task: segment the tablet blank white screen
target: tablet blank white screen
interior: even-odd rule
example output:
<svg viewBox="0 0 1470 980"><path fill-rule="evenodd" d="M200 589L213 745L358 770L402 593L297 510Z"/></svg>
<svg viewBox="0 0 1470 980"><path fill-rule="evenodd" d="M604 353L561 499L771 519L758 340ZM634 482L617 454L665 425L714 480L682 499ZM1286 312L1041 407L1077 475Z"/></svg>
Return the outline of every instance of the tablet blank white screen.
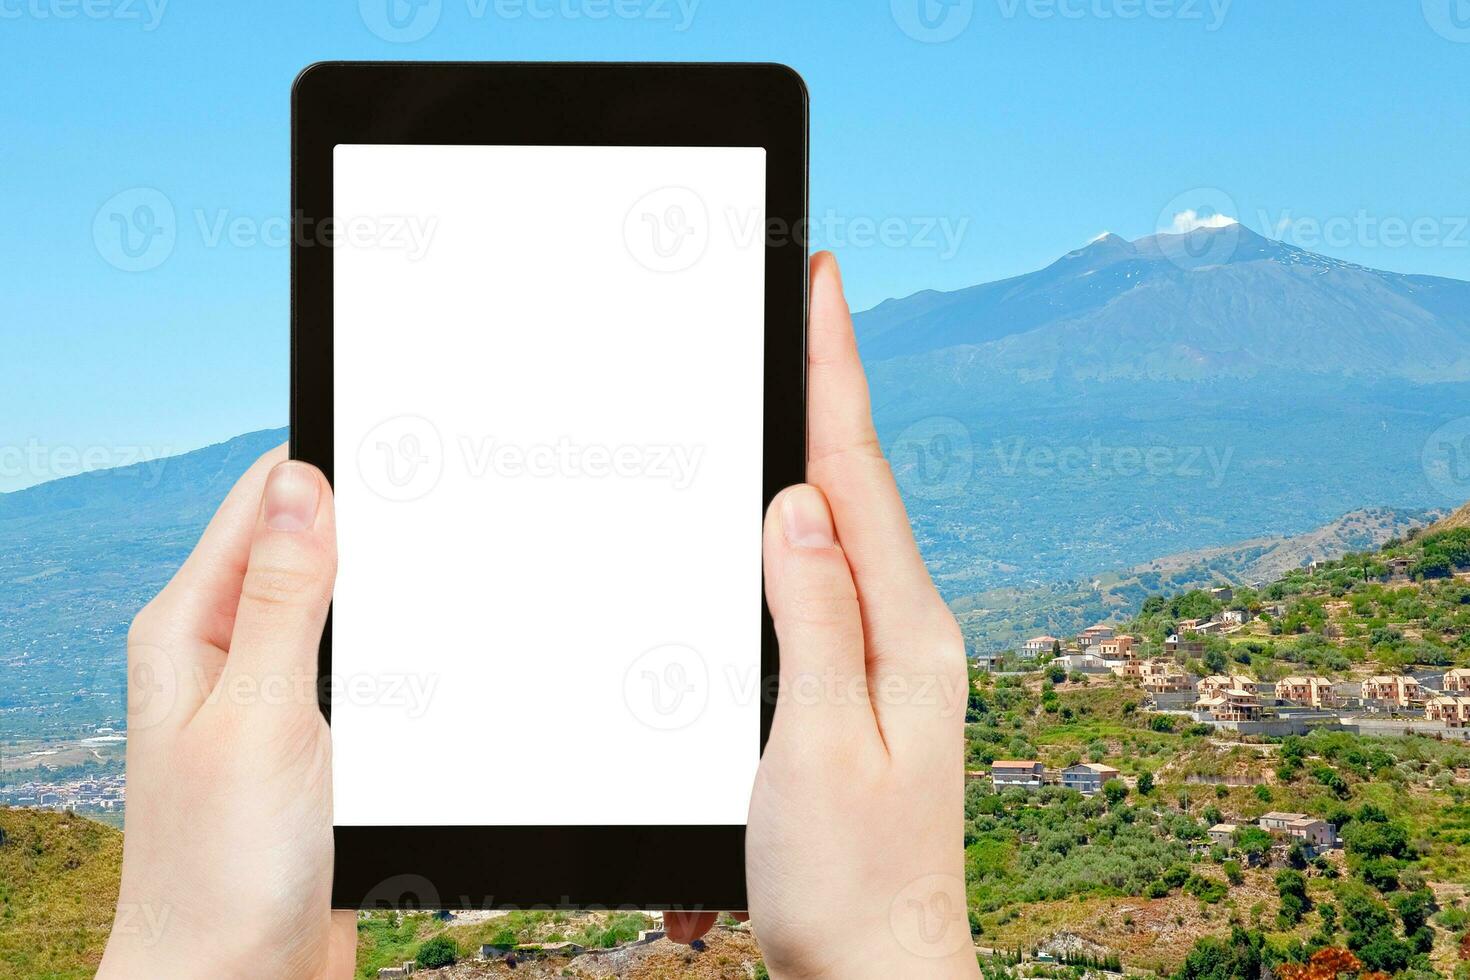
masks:
<svg viewBox="0 0 1470 980"><path fill-rule="evenodd" d="M759 710L765 151L758 148L339 145L334 152L334 472L340 557L333 616L334 807L338 825L743 824L758 758Z"/></svg>

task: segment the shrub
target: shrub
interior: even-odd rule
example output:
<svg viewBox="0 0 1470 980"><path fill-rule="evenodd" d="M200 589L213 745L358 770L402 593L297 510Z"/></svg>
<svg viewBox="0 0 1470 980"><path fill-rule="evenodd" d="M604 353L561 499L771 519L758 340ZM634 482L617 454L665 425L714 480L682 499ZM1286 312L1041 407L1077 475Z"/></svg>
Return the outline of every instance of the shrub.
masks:
<svg viewBox="0 0 1470 980"><path fill-rule="evenodd" d="M419 968L430 969L456 964L459 954L458 945L450 938L442 935L433 937L421 944L415 957L415 963Z"/></svg>
<svg viewBox="0 0 1470 980"><path fill-rule="evenodd" d="M1227 894L1227 888L1225 884L1213 879L1198 875L1193 875L1186 884L1186 891L1208 904L1215 904L1222 900Z"/></svg>

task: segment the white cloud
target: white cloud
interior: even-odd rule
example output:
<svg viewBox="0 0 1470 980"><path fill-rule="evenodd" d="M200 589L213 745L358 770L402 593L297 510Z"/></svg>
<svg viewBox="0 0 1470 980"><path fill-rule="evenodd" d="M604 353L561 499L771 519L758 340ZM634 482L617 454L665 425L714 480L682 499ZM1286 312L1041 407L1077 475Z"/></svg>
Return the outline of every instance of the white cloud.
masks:
<svg viewBox="0 0 1470 980"><path fill-rule="evenodd" d="M1174 215L1172 229L1174 233L1188 233L1202 228L1211 229L1228 227L1239 223L1237 219L1217 212L1210 212L1203 215L1193 209L1189 209L1178 213Z"/></svg>

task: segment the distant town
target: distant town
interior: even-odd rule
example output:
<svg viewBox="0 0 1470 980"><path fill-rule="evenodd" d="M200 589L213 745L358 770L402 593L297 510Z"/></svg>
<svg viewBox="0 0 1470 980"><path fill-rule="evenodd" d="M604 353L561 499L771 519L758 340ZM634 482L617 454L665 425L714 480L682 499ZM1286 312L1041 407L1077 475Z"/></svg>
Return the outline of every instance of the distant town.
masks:
<svg viewBox="0 0 1470 980"><path fill-rule="evenodd" d="M119 772L100 776L54 781L43 779L30 780L16 784L0 785L0 806L18 807L57 811L69 811L91 815L121 813L124 807L126 794L124 773Z"/></svg>

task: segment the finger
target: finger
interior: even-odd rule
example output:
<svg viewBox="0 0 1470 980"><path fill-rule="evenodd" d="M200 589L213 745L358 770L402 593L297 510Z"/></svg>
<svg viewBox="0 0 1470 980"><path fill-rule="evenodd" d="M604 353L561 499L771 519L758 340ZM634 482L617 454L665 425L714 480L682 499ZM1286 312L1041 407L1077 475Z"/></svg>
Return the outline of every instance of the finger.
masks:
<svg viewBox="0 0 1470 980"><path fill-rule="evenodd" d="M937 651L927 637L945 632L952 618L934 588L915 543L908 518L873 427L867 383L859 355L836 261L829 253L820 253L812 260L808 374L809 392L809 479L826 493L862 604L870 673L934 671L937 659L952 657L952 650Z"/></svg>
<svg viewBox="0 0 1470 980"><path fill-rule="evenodd" d="M250 693L261 703L313 707L318 648L327 613L336 567L335 529L331 490L322 474L314 467L299 461L284 461L273 468L268 475L256 522L230 644L230 650L220 682L226 690Z"/></svg>
<svg viewBox="0 0 1470 980"><path fill-rule="evenodd" d="M262 455L235 484L210 521L195 548L155 601L165 611L169 628L223 651L227 649L232 631L240 584L244 574L266 477L274 466L286 459L287 447L283 444Z"/></svg>
<svg viewBox="0 0 1470 980"><path fill-rule="evenodd" d="M339 911L332 911L328 939L327 968L324 975L329 980L347 980L354 976L356 956L358 914L353 911Z"/></svg>
<svg viewBox="0 0 1470 980"><path fill-rule="evenodd" d="M820 490L807 484L784 489L770 505L763 534L766 594L780 649L780 687L772 738L791 736L805 740L834 735L847 739L862 739L864 731L876 745L877 725L869 697L862 624L857 593L826 499Z"/></svg>
<svg viewBox="0 0 1470 980"><path fill-rule="evenodd" d="M128 635L128 710L130 735L145 739L156 733L176 730L193 717L213 688L223 666L263 486L269 470L287 455L284 444L261 456L235 484L211 520L189 558L162 591L136 615Z"/></svg>
<svg viewBox="0 0 1470 980"><path fill-rule="evenodd" d="M665 911L663 919L667 937L673 942L687 944L704 936L713 926L717 920L718 912Z"/></svg>

